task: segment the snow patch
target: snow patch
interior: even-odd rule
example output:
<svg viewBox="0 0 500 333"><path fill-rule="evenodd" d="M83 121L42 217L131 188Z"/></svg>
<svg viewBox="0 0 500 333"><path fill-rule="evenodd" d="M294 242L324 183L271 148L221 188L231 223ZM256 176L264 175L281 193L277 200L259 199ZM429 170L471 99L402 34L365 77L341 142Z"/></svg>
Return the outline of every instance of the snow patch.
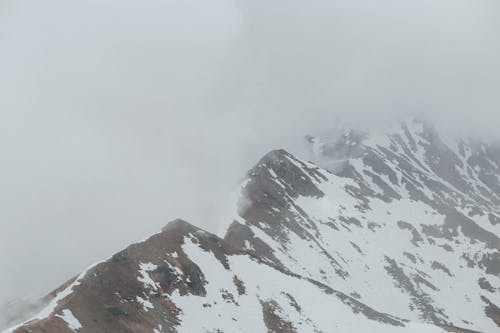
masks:
<svg viewBox="0 0 500 333"><path fill-rule="evenodd" d="M65 309L63 310L62 311L62 315L57 314L56 317L58 317L64 320L67 324L70 329L74 331L78 331L82 326L80 322L78 320L69 309Z"/></svg>
<svg viewBox="0 0 500 333"><path fill-rule="evenodd" d="M143 308L146 310L144 311L148 311L148 309L153 309L154 307L154 305L149 301L139 296L136 296L136 301L143 305Z"/></svg>
<svg viewBox="0 0 500 333"><path fill-rule="evenodd" d="M153 271L158 268L158 266L151 263L140 263L139 266L139 272L140 276L138 278L139 281L143 283L145 288L147 289L151 288L156 291L159 287L157 283L151 279L150 275L149 277L149 272Z"/></svg>

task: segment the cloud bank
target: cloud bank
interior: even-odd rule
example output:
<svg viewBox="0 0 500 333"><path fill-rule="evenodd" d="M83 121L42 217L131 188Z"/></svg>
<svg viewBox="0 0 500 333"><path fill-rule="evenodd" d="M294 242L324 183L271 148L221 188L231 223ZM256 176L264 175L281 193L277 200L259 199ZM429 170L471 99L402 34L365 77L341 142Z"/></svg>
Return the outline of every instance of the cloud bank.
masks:
<svg viewBox="0 0 500 333"><path fill-rule="evenodd" d="M27 1L0 0L0 183L0 301L20 296L34 297L44 293L85 266L157 230L168 221L179 216L215 232L224 225L231 194L241 177L267 150L283 147L293 152L304 135L335 128L342 124L373 127L406 114L423 114L457 133L465 132L498 139L497 126L500 120L500 4L493 0L404 0L351 1L295 0L183 0Z"/></svg>

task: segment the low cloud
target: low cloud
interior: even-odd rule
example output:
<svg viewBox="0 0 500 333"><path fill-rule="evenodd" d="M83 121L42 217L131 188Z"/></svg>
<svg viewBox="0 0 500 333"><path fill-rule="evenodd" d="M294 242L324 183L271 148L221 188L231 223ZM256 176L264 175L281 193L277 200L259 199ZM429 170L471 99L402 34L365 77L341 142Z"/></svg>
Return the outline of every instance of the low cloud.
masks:
<svg viewBox="0 0 500 333"><path fill-rule="evenodd" d="M47 2L0 0L0 148L2 168L0 198L0 300L39 296L89 264L157 230L169 220L180 216L210 230L218 230L233 208L226 204L246 171L267 151L278 147L297 152L304 135L353 125L371 128L407 114L424 114L459 134L463 132L498 139L500 60L500 9L497 1L434 0L412 1L380 0L376 1L222 0L211 2L196 0L95 1L53 0Z"/></svg>

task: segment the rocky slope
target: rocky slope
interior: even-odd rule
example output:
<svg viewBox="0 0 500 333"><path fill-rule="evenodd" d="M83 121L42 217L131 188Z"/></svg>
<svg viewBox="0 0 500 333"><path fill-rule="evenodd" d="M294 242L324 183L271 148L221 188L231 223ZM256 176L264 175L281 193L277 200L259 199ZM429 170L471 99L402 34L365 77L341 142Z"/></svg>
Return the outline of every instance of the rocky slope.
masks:
<svg viewBox="0 0 500 333"><path fill-rule="evenodd" d="M45 308L27 322L6 331L18 333L115 332L368 332L498 332L500 328L500 147L463 139L455 140L444 139L430 126L417 121L407 121L381 134L347 133L339 139L331 141L309 137L314 162L304 161L282 150L270 152L251 169L242 185L239 211L223 239L181 220L172 221L159 233L91 267L56 290Z"/></svg>

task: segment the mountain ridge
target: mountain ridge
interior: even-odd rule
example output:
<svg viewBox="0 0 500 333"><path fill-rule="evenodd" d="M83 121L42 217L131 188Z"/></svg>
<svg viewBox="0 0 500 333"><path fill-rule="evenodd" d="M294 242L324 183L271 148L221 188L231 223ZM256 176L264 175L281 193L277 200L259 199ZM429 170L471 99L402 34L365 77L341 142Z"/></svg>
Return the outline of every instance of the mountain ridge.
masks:
<svg viewBox="0 0 500 333"><path fill-rule="evenodd" d="M84 272L61 291L54 305L33 320L4 332L185 332L261 332L346 332L370 330L384 332L493 332L500 327L500 240L496 232L500 229L497 186L500 182L500 151L462 142L453 148L443 141L432 127L418 121L401 123L395 131L376 138L351 132L332 143L309 137L316 163L297 158L284 150L274 150L265 155L248 173L242 187L238 213L222 238L179 219L173 221L145 241L130 246Z"/></svg>

